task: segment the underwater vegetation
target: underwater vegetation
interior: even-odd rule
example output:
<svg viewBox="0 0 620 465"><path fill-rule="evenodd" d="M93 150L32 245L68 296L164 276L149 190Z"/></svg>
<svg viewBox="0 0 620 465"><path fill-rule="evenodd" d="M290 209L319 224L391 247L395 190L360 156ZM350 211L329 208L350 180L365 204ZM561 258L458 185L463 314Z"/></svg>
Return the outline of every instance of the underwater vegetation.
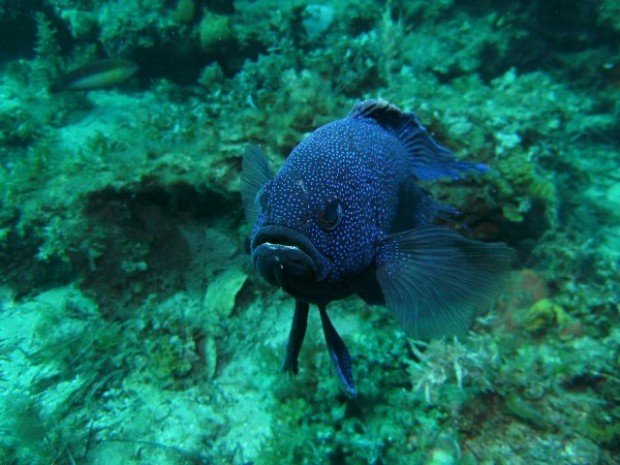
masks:
<svg viewBox="0 0 620 465"><path fill-rule="evenodd" d="M620 11L616 2L538 1L359 1L36 0L25 2L0 1L0 464L276 464L616 464L620 455L620 207ZM351 353L358 399L347 398L325 352L318 312L311 311L297 376L279 373L294 307L285 293L270 286L252 269L240 184L243 155L248 145L260 145L275 172L285 163L285 157L316 128L345 116L357 101L380 98L397 104L404 112L414 111L431 136L451 150L456 159L485 164L485 175L420 184L438 203L453 206L460 214L438 222L472 241L505 242L517 253L508 282L494 308L475 319L467 337L414 341L394 323L391 310L352 296L330 304L329 315ZM80 69L92 77L98 63L130 63L110 88L51 93L50 87Z"/></svg>

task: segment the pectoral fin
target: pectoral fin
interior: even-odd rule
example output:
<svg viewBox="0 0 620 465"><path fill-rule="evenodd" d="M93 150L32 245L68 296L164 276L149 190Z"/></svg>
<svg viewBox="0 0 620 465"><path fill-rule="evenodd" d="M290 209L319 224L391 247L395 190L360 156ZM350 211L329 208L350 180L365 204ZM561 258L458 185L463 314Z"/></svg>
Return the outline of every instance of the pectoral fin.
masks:
<svg viewBox="0 0 620 465"><path fill-rule="evenodd" d="M467 239L455 232L434 226L430 226L388 236L381 245L377 260L376 277L386 302L409 336L420 339L463 334L476 314L491 307L504 285L509 274L512 250L503 243L485 243Z"/></svg>
<svg viewBox="0 0 620 465"><path fill-rule="evenodd" d="M273 175L269 165L269 161L259 147L255 146L249 146L246 151L243 157L241 179L241 194L247 218L250 224L254 224L258 216L261 212L261 208L258 197L260 192L264 185L272 179Z"/></svg>

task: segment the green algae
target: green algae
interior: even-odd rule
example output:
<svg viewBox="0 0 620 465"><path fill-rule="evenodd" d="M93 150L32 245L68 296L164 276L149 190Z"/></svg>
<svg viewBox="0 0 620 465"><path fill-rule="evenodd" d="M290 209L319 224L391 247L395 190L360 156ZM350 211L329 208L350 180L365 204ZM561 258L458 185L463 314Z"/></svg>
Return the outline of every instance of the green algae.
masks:
<svg viewBox="0 0 620 465"><path fill-rule="evenodd" d="M511 394L506 400L505 405L508 411L513 415L520 420L528 423L537 429L544 430L551 428L543 413L539 411L536 407L519 397L518 394Z"/></svg>
<svg viewBox="0 0 620 465"><path fill-rule="evenodd" d="M231 39L233 32L230 25L229 16L216 14L206 11L199 26L198 33L201 47L207 51L215 51L220 44Z"/></svg>

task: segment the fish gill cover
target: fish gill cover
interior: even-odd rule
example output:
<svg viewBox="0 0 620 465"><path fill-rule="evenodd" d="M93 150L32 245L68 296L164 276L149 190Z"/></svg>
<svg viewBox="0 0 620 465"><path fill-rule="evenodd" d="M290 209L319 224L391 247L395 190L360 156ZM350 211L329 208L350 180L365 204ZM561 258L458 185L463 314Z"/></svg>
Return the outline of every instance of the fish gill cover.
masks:
<svg viewBox="0 0 620 465"><path fill-rule="evenodd" d="M0 464L447 464L614 464L620 452L620 339L618 293L620 254L619 176L620 12L615 1L509 1L290 1L104 0L2 2L0 8ZM311 144L316 129L346 116L356 102L379 99L397 105L403 113L414 112L431 139L451 150L450 161L484 168L455 180L417 176L415 186L407 184L396 214L414 212L393 227L405 232L407 221L428 224L441 235L406 235L412 247L440 237L459 244L506 243L516 255L506 287L490 310L479 313L464 336L415 341L395 323L392 308L374 304L379 288L372 281L356 295L332 301L325 313L310 309L296 376L279 373L295 308L288 294L268 284L251 268L252 230L246 221L241 190L243 155L249 146L261 146L273 173L292 161L298 144ZM347 396L325 350L321 324L337 357L343 355L336 340L346 341L358 397ZM311 217L336 233L347 226L346 205L329 198ZM94 78L77 90L55 93L77 76ZM430 271L420 265L403 271L410 278ZM313 269L306 258L296 255L300 269ZM254 214L262 215L261 197L254 196ZM347 184L335 178L327 191ZM330 180L328 171L312 177Z"/></svg>

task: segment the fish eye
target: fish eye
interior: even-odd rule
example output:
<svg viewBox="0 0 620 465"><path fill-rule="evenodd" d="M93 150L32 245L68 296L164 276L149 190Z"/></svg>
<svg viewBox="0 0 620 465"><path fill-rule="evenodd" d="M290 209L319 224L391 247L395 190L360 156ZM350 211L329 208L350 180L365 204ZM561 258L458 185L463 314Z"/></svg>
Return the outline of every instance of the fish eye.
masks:
<svg viewBox="0 0 620 465"><path fill-rule="evenodd" d="M340 223L342 219L342 215L343 211L342 206L338 200L333 200L328 202L324 205L323 209L318 212L318 218L319 226L325 231L331 231L335 229Z"/></svg>

